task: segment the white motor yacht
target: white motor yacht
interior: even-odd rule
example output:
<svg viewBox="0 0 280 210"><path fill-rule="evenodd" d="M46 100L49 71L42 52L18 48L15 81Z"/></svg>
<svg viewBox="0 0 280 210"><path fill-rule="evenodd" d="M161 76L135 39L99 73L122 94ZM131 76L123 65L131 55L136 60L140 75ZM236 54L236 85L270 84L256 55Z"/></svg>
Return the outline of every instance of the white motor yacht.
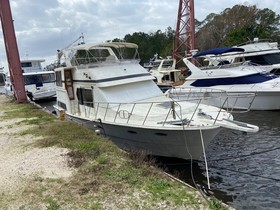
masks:
<svg viewBox="0 0 280 210"><path fill-rule="evenodd" d="M23 74L25 85L25 90L27 94L27 95L31 100L52 99L56 97L55 82L55 76L54 71L46 71L42 68L41 63L45 61L41 59L34 59L30 60L22 60L20 61L23 72Z"/></svg>
<svg viewBox="0 0 280 210"><path fill-rule="evenodd" d="M224 128L247 132L258 132L257 126L233 120L232 114L220 108L203 104L200 99L194 98L182 101L172 99L166 96L154 82L154 77L144 68L139 64L138 46L132 43L118 42L107 42L109 43L86 44L72 45L58 52L60 67L55 69L56 81L57 103L54 107L58 114L66 114L67 118L80 123L110 138L120 148L131 151L141 151L151 155L172 157L198 160L203 152L203 148L208 146L213 138Z"/></svg>
<svg viewBox="0 0 280 210"><path fill-rule="evenodd" d="M226 103L221 102L213 104L225 108L225 107L229 108L233 106L238 109L263 110L280 110L280 79L278 76L268 72L260 66L253 65L249 62L241 63L226 64L215 66L210 66L202 68L199 68L192 63L189 59L185 58L184 61L191 72L191 75L185 79L185 83L181 86L171 89L168 93L170 97L183 99L188 96L188 89L196 87L213 89L210 95L221 95L221 91L224 91L223 97L228 99ZM242 97L235 97L242 94ZM255 97L246 97L251 95Z"/></svg>
<svg viewBox="0 0 280 210"><path fill-rule="evenodd" d="M250 41L231 48L232 50L224 48L217 48L201 52L195 56L200 56L204 55L207 61L208 60L210 65L220 65L224 63L224 61L228 61L229 63L250 62L253 64L262 66L266 71L275 74L280 75L280 50L277 43L270 40L264 40L256 38L252 41Z"/></svg>
<svg viewBox="0 0 280 210"><path fill-rule="evenodd" d="M154 81L155 81L162 91L164 92L168 89L174 84L179 82L180 78L181 70L177 69L176 68L176 59L175 59L170 56L163 58L155 54L153 58L152 59L151 58L149 63L144 63L144 68L146 68L151 75L155 77Z"/></svg>

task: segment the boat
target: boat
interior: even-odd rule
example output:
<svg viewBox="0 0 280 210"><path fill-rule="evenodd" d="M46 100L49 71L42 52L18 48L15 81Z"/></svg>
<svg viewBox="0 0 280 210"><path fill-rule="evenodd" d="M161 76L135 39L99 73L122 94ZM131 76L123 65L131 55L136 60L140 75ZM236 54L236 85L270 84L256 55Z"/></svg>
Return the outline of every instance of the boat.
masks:
<svg viewBox="0 0 280 210"><path fill-rule="evenodd" d="M172 99L166 96L154 82L154 78L139 62L138 46L134 43L120 42L107 42L92 44L74 44L57 52L60 66L55 69L56 81L57 102L53 107L60 118L66 118L81 124L110 139L122 149L129 151L141 151L148 155L171 157L198 160L212 139L224 128L253 133L259 131L257 126L241 122L234 121L232 114L220 108L203 104L197 99L181 101Z"/></svg>
<svg viewBox="0 0 280 210"><path fill-rule="evenodd" d="M3 69L5 68L1 67L0 70L0 94L4 94L6 91L5 92L6 88L5 90L6 80L6 74L5 74Z"/></svg>
<svg viewBox="0 0 280 210"><path fill-rule="evenodd" d="M47 71L43 69L41 63L45 61L41 59L31 59L27 60L22 60L20 61L23 73L24 80L25 84L25 90L27 94L28 97L32 100L53 99L56 97L55 84L55 75L54 71Z"/></svg>
<svg viewBox="0 0 280 210"><path fill-rule="evenodd" d="M175 59L168 55L165 59L161 57L157 54L156 53L152 59L151 58L149 63L144 63L144 68L146 68L151 75L155 77L154 81L155 81L162 91L164 92L174 85L178 85L180 83L181 79L182 70L178 69L176 69L176 59Z"/></svg>
<svg viewBox="0 0 280 210"><path fill-rule="evenodd" d="M233 106L237 109L264 110L280 110L280 79L278 76L268 72L260 66L252 65L250 62L226 64L214 66L208 66L200 68L193 64L190 60L190 58L184 58L183 60L191 72L192 74L185 79L185 83L179 87L175 87L168 91L169 96L182 99L188 95L188 90L184 90L184 88L197 87L211 88L214 95L221 94L220 91L224 91L224 99L227 98L228 100L226 104L221 103L217 106L221 106L229 108ZM236 100L236 96L240 94L244 95ZM253 97L245 97L250 95Z"/></svg>
<svg viewBox="0 0 280 210"><path fill-rule="evenodd" d="M280 50L277 43L270 40L264 39L254 38L254 40L236 46L225 48L217 48L201 52L196 56L205 56L210 65L222 65L225 61L231 63L250 62L256 65L260 65L268 72L280 75ZM223 49L228 49L228 51L223 51Z"/></svg>

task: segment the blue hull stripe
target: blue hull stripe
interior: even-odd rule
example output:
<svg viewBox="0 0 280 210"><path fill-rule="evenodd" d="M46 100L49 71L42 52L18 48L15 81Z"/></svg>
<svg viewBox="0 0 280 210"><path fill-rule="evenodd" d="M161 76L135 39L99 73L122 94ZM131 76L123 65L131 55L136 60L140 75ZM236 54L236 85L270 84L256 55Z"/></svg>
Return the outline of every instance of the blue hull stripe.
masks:
<svg viewBox="0 0 280 210"><path fill-rule="evenodd" d="M277 76L273 74L268 73L266 74L257 74L244 76L231 78L224 78L206 79L199 79L192 83L191 85L197 87L207 87L221 85L227 85L246 84L252 84L265 82L273 79L277 78Z"/></svg>

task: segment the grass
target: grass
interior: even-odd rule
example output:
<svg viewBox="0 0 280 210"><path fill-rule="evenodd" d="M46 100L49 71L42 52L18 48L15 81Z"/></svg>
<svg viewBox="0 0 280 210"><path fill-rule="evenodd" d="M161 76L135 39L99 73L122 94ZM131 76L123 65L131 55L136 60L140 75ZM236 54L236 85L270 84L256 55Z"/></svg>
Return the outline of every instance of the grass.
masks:
<svg viewBox="0 0 280 210"><path fill-rule="evenodd" d="M96 135L93 131L69 121L60 121L52 115L31 104L18 104L13 101L9 101L5 104L1 104L0 107L5 112L0 120L5 120L17 118L22 119L15 124L20 125L33 125L17 135L31 135L36 137L40 137L33 146L36 147L49 147L53 146L67 148L71 150L68 154L68 166L76 168L77 172L69 179L44 179L39 176L35 176L29 180L23 192L18 197L6 195L0 200L0 206L6 206L15 199L21 200L23 204L18 209L38 209L40 205L50 210L67 209L90 209L94 210L101 209L221 209L220 201L211 199L210 204L202 199L194 190L172 180L165 176L160 170L156 168L153 160L148 158L143 154L135 152L128 153L121 150L108 139Z"/></svg>

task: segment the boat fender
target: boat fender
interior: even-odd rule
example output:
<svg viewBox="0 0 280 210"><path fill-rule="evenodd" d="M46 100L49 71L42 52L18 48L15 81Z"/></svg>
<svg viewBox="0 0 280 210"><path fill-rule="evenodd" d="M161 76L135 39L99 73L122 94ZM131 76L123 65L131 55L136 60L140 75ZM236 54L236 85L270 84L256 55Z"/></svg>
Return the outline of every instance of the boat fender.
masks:
<svg viewBox="0 0 280 210"><path fill-rule="evenodd" d="M100 131L101 128L102 129L103 132L102 132L105 137L106 137L106 133L104 128L103 125L102 120L99 118L96 120L100 123L96 126L99 128L100 128L100 129L97 129L98 130L99 130L99 133L98 135L101 134L101 129Z"/></svg>
<svg viewBox="0 0 280 210"><path fill-rule="evenodd" d="M101 133L102 132L98 129L96 130L95 131L96 135L100 135Z"/></svg>

